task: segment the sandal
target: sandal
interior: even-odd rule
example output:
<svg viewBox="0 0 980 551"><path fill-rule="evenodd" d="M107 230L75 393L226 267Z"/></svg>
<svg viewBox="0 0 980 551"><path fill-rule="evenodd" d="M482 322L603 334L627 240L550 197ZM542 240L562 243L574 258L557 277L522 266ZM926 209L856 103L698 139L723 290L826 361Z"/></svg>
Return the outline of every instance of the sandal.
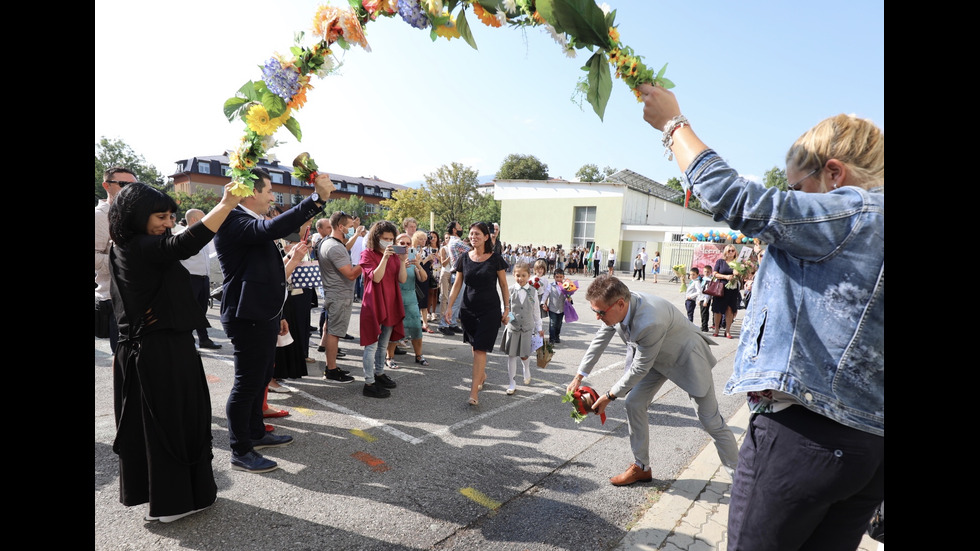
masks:
<svg viewBox="0 0 980 551"><path fill-rule="evenodd" d="M425 357L421 355L416 355L415 358L415 363L423 366L427 366L430 364L429 363Z"/></svg>
<svg viewBox="0 0 980 551"><path fill-rule="evenodd" d="M396 364L393 360L386 360L386 364L385 365L387 369L390 369L395 370L400 369L400 366Z"/></svg>
<svg viewBox="0 0 980 551"><path fill-rule="evenodd" d="M432 328L427 327L423 329L426 333L433 334L437 333L437 331L430 329Z"/></svg>
<svg viewBox="0 0 980 551"><path fill-rule="evenodd" d="M479 403L478 399L470 398L469 397L468 404L471 406L477 406Z"/></svg>

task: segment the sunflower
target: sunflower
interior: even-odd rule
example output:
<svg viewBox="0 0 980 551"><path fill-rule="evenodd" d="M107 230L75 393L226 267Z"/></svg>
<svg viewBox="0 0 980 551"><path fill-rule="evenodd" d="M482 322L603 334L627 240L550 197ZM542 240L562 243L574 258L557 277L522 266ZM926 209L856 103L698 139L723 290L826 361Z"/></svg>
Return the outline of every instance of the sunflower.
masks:
<svg viewBox="0 0 980 551"><path fill-rule="evenodd" d="M269 135L273 134L281 123L272 122L278 119L272 119L263 105L257 104L249 108L246 118L246 122L249 129L259 135Z"/></svg>
<svg viewBox="0 0 980 551"><path fill-rule="evenodd" d="M451 40L453 38L460 38L461 36L456 24L456 20L454 17L452 20L443 25L434 26L434 30L437 35L447 38L447 40Z"/></svg>
<svg viewBox="0 0 980 551"><path fill-rule="evenodd" d="M612 40L615 43L619 43L620 39L620 34L617 28L613 27L609 27L609 31L608 32L609 36Z"/></svg>
<svg viewBox="0 0 980 551"><path fill-rule="evenodd" d="M249 197L253 195L253 188L244 183L240 181L235 181L231 187L230 192L234 195L240 197Z"/></svg>

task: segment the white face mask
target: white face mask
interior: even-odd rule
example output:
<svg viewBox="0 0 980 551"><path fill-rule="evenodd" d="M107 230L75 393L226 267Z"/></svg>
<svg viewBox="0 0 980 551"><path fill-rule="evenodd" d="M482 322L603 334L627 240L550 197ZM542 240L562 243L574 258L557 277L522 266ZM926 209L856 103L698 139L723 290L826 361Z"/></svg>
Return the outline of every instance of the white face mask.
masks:
<svg viewBox="0 0 980 551"><path fill-rule="evenodd" d="M393 245L393 241L385 241L381 240L380 239L379 244L383 250L384 249L388 247Z"/></svg>

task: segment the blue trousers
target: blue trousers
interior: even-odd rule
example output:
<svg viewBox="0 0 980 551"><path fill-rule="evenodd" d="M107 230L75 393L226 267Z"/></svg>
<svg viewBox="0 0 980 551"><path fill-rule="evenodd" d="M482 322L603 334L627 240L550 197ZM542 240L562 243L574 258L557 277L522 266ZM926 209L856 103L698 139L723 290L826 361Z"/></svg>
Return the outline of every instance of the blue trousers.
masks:
<svg viewBox="0 0 980 551"><path fill-rule="evenodd" d="M877 505L884 500L884 438L840 424L797 404L776 413L753 414L741 449L731 492L728 526L730 550L774 551L787 549L816 551L853 550L857 548Z"/></svg>
<svg viewBox="0 0 980 551"><path fill-rule="evenodd" d="M564 317L564 313L549 312L549 335L550 341L554 342L556 338L560 340L560 333L562 326Z"/></svg>

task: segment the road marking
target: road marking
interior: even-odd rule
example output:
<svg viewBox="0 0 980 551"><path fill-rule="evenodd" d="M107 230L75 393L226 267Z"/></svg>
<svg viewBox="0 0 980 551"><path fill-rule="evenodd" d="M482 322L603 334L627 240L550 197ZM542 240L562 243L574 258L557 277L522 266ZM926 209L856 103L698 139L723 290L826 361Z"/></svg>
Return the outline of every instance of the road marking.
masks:
<svg viewBox="0 0 980 551"><path fill-rule="evenodd" d="M373 442L377 440L377 438L362 430L358 429L351 429L349 432L352 434L365 440L368 442Z"/></svg>
<svg viewBox="0 0 980 551"><path fill-rule="evenodd" d="M370 467L373 472L386 472L391 468L383 462L385 461L364 452L355 452L350 456L361 461Z"/></svg>
<svg viewBox="0 0 980 551"><path fill-rule="evenodd" d="M501 505L501 503L494 500L488 496L471 487L467 487L459 490L461 494L479 504L492 510L498 509Z"/></svg>
<svg viewBox="0 0 980 551"><path fill-rule="evenodd" d="M390 434L411 444L417 444L421 442L421 439L417 438L385 424L385 423L363 415L338 404L325 400L319 398L297 388L294 394L301 395L314 402L323 406L352 417L372 427L377 427Z"/></svg>

